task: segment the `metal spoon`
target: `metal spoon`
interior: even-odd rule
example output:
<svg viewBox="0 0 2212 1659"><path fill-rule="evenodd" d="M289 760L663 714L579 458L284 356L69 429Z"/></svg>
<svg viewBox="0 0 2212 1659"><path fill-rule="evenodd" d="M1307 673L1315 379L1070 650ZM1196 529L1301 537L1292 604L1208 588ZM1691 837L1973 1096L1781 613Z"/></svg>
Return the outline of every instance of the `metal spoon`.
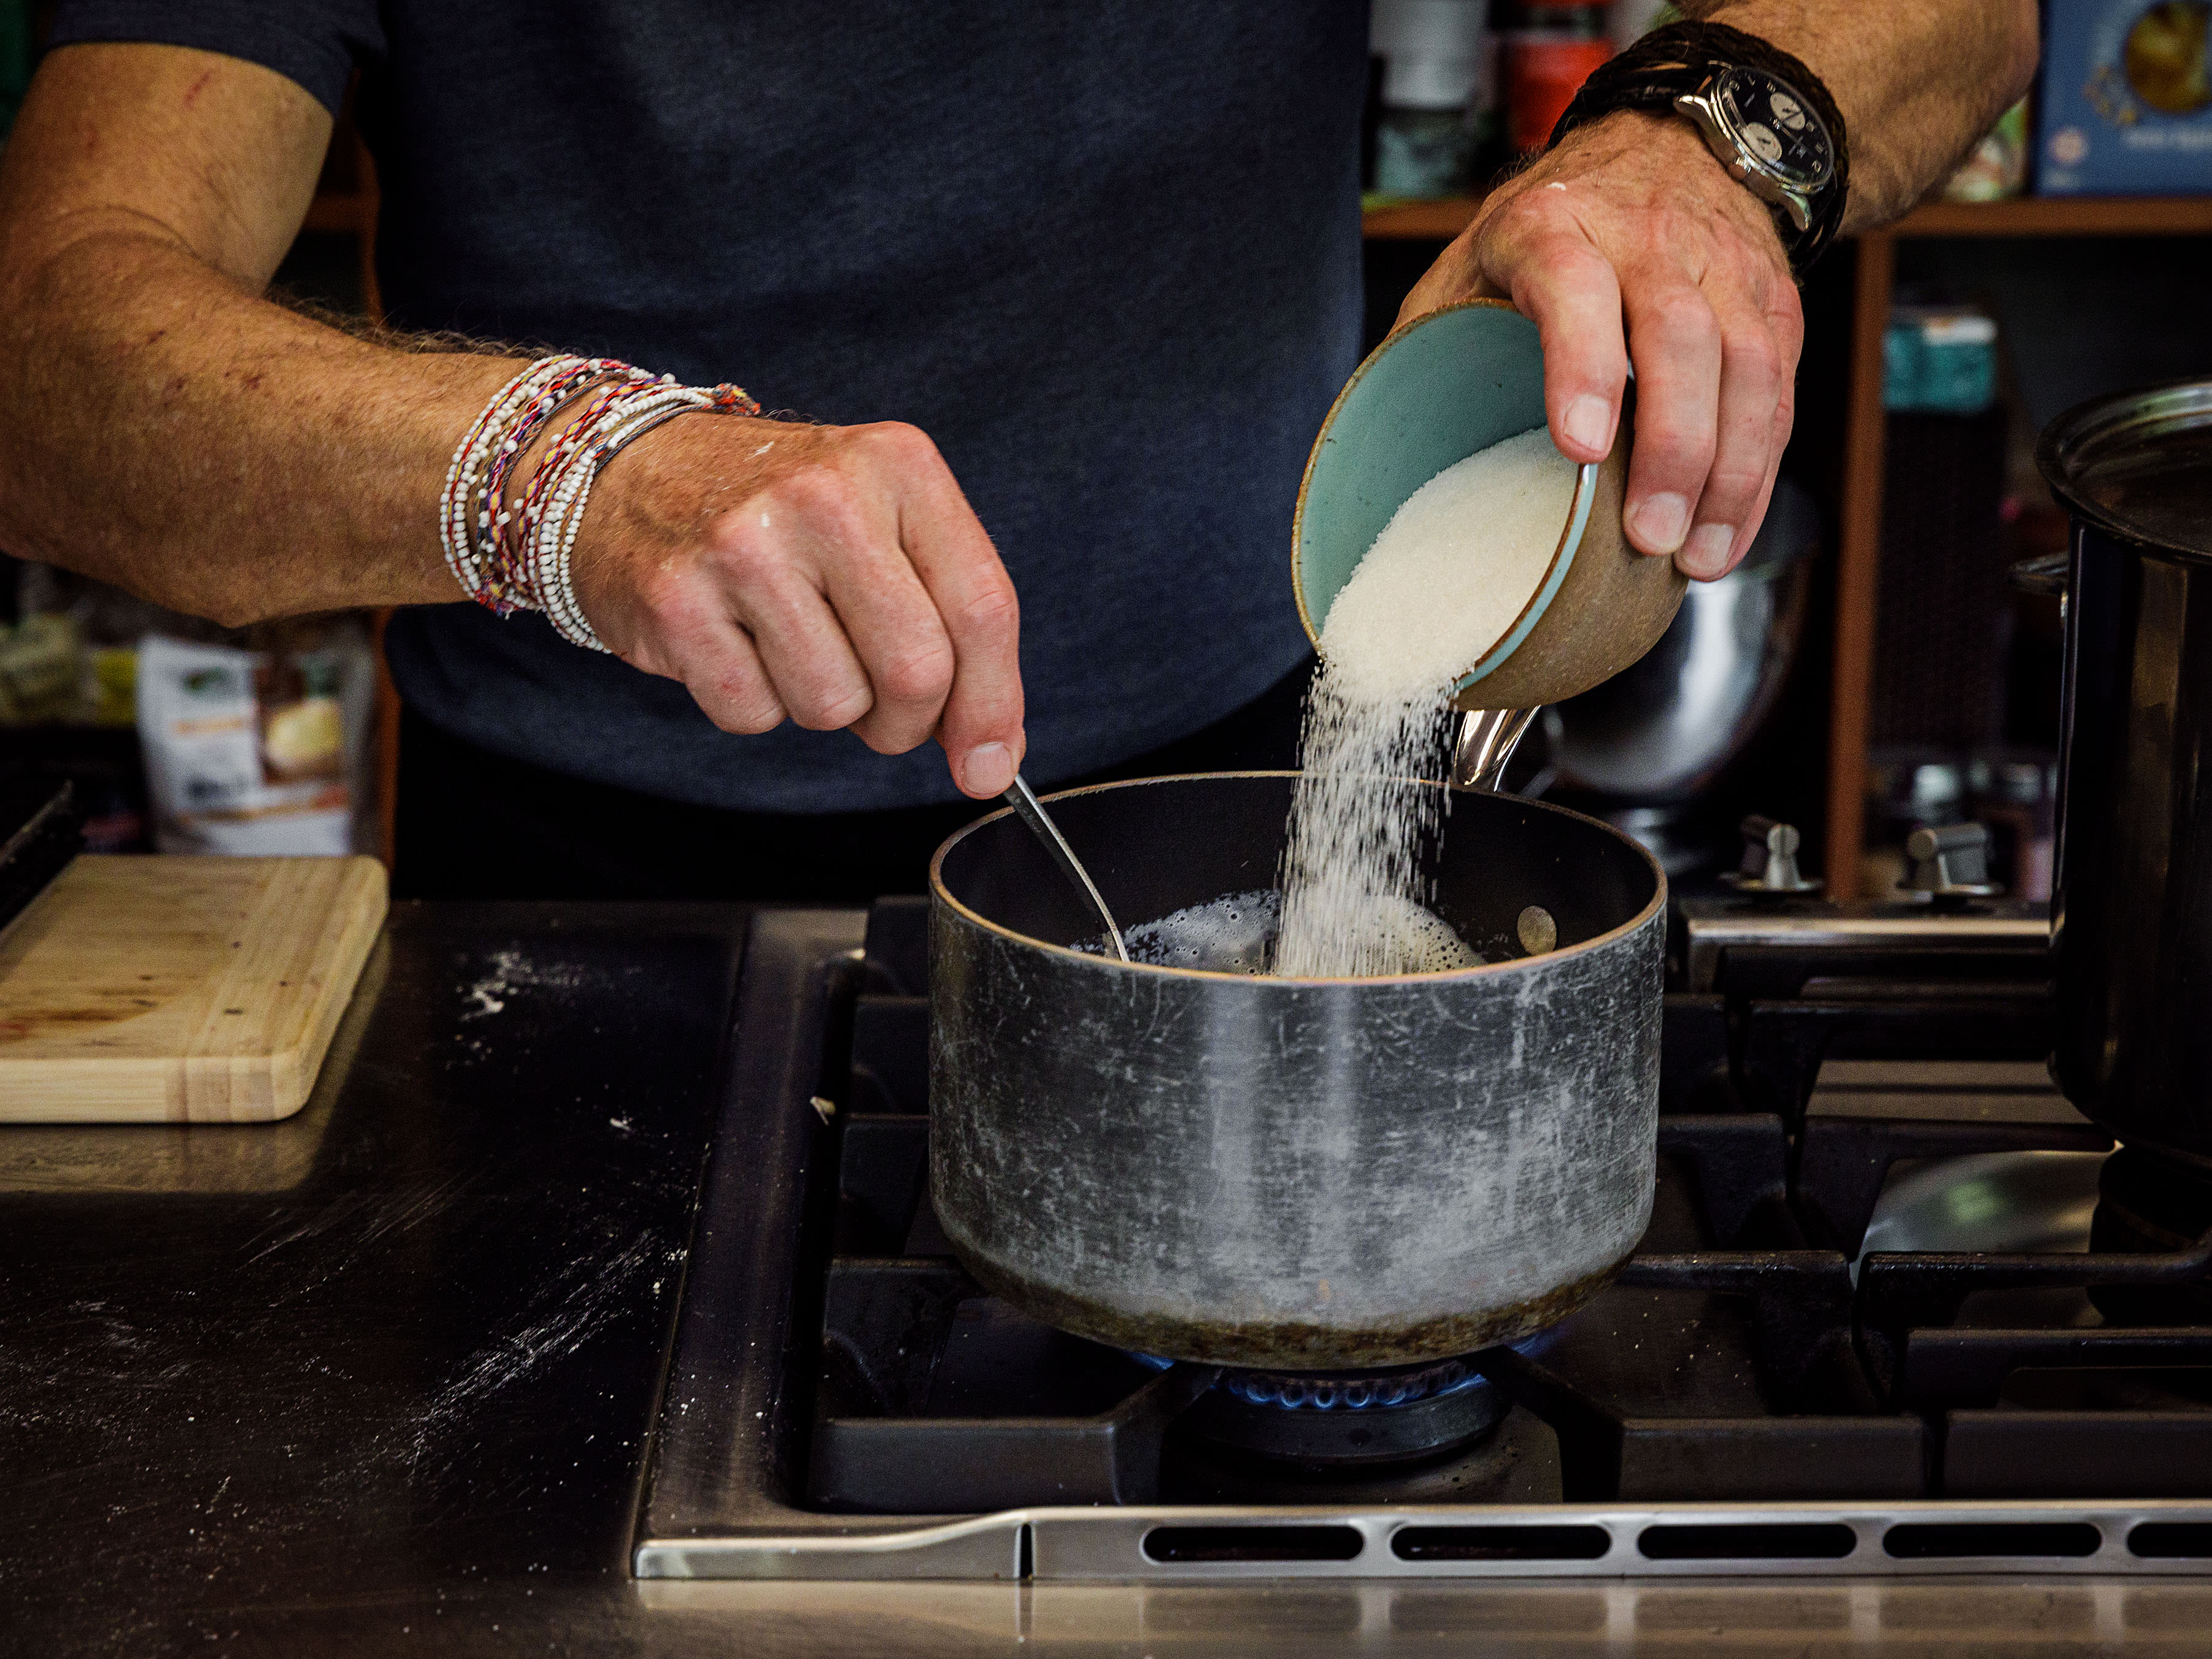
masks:
<svg viewBox="0 0 2212 1659"><path fill-rule="evenodd" d="M1131 961L1119 927L1094 882L1024 778L1018 774L1003 798L1041 842L1064 874L1083 892L1105 926L1107 938L1116 957L1125 963Z"/></svg>
<svg viewBox="0 0 2212 1659"><path fill-rule="evenodd" d="M1458 734L1450 779L1452 788L1495 793L1501 783L1505 767L1537 713L1537 709L1474 709L1465 713Z"/></svg>

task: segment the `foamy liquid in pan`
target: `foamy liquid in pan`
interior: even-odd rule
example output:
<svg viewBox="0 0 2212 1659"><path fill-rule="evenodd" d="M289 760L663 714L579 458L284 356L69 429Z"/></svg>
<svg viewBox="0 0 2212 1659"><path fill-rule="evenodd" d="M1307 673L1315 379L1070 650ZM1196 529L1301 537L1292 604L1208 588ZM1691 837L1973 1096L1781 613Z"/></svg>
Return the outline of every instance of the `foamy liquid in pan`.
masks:
<svg viewBox="0 0 2212 1659"><path fill-rule="evenodd" d="M1133 960L1158 966L1254 975L1267 972L1280 917L1281 895L1273 890L1257 890L1224 896L1127 929L1123 938Z"/></svg>
<svg viewBox="0 0 2212 1659"><path fill-rule="evenodd" d="M1271 972L1283 896L1274 890L1256 890L1226 896L1127 929L1124 941L1133 961L1160 966L1256 975ZM1364 932L1389 939L1395 955L1409 963L1407 972L1441 972L1476 965L1486 959L1465 943L1446 921L1421 906L1389 895L1372 895L1364 915ZM1103 942L1079 948L1100 952Z"/></svg>

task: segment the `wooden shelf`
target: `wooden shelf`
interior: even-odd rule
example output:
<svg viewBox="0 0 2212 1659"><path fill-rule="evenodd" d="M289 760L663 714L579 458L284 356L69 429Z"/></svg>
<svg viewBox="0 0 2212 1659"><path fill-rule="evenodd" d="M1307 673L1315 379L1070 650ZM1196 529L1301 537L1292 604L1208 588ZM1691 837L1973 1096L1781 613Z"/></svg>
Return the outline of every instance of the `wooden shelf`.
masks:
<svg viewBox="0 0 2212 1659"><path fill-rule="evenodd" d="M1986 203L1933 202L1923 204L1884 233L1893 237L1966 237L2109 236L2212 234L2212 195L2188 197L2095 198L2024 198Z"/></svg>
<svg viewBox="0 0 2212 1659"><path fill-rule="evenodd" d="M1857 893L1864 841L1869 708L1874 670L1885 439L1882 342L1889 318L1897 244L1901 239L2212 235L2212 196L2176 198L2026 198L1991 203L1929 203L1892 226L1858 237L1849 407L1844 471L1830 738L1825 871L1831 896L1848 899Z"/></svg>
<svg viewBox="0 0 2212 1659"><path fill-rule="evenodd" d="M1434 200L1407 202L1368 209L1363 215L1363 232L1365 239L1381 240L1450 240L1461 234L1472 221L1480 204L1481 198L1455 198Z"/></svg>
<svg viewBox="0 0 2212 1659"><path fill-rule="evenodd" d="M2212 234L2212 194L2190 197L2096 198L2024 198L1984 203L1936 201L1923 204L1901 221L1876 234L1892 237L2002 237ZM1370 240L1450 240L1464 230L1480 208L1481 198L1457 198L1376 206L1363 213L1363 234Z"/></svg>

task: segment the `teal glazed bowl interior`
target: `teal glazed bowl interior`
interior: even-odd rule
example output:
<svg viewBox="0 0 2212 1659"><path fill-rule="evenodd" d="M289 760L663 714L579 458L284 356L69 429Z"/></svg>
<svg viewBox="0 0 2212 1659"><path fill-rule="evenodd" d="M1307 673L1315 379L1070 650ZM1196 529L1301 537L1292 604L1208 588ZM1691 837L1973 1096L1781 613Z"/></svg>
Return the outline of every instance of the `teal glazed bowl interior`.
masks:
<svg viewBox="0 0 2212 1659"><path fill-rule="evenodd" d="M1309 635L1316 640L1335 598L1398 507L1440 471L1501 441L1546 424L1542 356L1537 325L1502 301L1478 300L1437 311L1396 332L1370 356L1340 394L1310 457L1297 514L1293 576L1297 603ZM1525 641L1563 585L1590 516L1599 466L1581 465L1565 535L1546 578L1515 624L1460 683L1462 690L1498 667Z"/></svg>

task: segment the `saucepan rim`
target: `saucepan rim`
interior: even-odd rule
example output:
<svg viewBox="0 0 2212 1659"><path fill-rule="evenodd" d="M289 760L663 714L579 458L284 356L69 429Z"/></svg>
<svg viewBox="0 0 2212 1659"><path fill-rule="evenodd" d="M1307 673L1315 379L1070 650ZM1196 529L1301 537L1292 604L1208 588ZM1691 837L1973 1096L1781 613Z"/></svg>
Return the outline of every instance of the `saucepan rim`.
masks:
<svg viewBox="0 0 2212 1659"><path fill-rule="evenodd" d="M1263 987L1358 986L1401 986L1455 983L1484 975L1505 974L1600 950L1648 926L1654 915L1664 914L1669 893L1664 868L1643 845L1605 821L1549 802L1509 795L1521 805L1589 824L1620 841L1640 857L1655 879L1654 896L1633 917L1596 936L1535 956L1429 973L1369 976L1316 976L1261 975L1123 961L1042 940L989 919L951 894L943 878L942 862L957 844L985 826L1012 815L1011 807L1002 807L965 825L946 838L933 856L929 872L929 896L973 926L1011 941L1103 970L1161 975L1174 979L1223 980ZM1054 792L1040 798L1048 802L1115 790L1185 781L1249 778L1294 778L1302 775L1296 770L1263 769L1185 773L1118 781ZM1450 787L1436 780L1417 779L1409 781L1440 789Z"/></svg>
<svg viewBox="0 0 2212 1659"><path fill-rule="evenodd" d="M2212 379L2199 374L2100 395L2074 405L2051 422L2039 434L2035 456L2038 468L2051 492L2074 517L2128 544L2203 562L2212 561L2212 548L2189 545L2131 523L2085 493L2081 479L2081 451L2120 427L2146 425L2157 428L2184 425L2202 429L2212 428ZM2197 409L2174 410L2164 418L2142 419L2140 406L2174 393L2198 393ZM2127 420L2131 406L2136 409L2137 420Z"/></svg>

